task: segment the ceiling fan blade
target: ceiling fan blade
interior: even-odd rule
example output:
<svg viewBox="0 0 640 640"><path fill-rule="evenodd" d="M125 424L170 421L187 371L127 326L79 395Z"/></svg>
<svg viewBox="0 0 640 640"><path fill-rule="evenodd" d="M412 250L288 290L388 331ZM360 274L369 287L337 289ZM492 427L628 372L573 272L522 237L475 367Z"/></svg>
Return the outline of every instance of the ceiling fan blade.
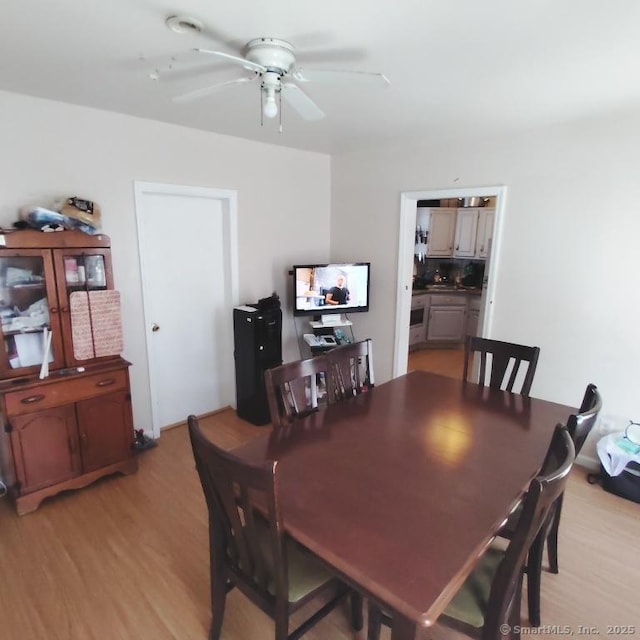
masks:
<svg viewBox="0 0 640 640"><path fill-rule="evenodd" d="M340 84L353 84L379 86L388 86L390 83L384 74L360 71L342 70L297 69L293 72L293 77L300 82L314 82Z"/></svg>
<svg viewBox="0 0 640 640"><path fill-rule="evenodd" d="M221 89L232 85L253 82L258 76L257 74L251 77L246 77L238 78L233 80L215 84L183 94L173 97L172 101L176 103L182 103L191 101L211 94Z"/></svg>
<svg viewBox="0 0 640 640"><path fill-rule="evenodd" d="M292 83L286 82L282 84L282 95L290 106L304 119L311 121L323 119L325 115L322 111L301 88Z"/></svg>
<svg viewBox="0 0 640 640"><path fill-rule="evenodd" d="M243 58L223 52L199 48L196 48L195 51L202 53L219 56L241 65L248 70L263 73L267 71L266 67Z"/></svg>
<svg viewBox="0 0 640 640"><path fill-rule="evenodd" d="M296 58L301 65L310 64L323 64L336 63L343 64L347 63L360 62L366 58L366 50L353 47L346 47L327 49L328 48L316 49L301 49L297 46L296 51Z"/></svg>

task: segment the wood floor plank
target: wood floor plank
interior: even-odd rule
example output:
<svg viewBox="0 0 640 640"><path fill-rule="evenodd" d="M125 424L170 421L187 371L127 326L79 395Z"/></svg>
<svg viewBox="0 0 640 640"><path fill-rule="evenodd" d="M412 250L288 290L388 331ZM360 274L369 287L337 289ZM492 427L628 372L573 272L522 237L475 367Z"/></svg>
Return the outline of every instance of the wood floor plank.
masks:
<svg viewBox="0 0 640 640"><path fill-rule="evenodd" d="M464 349L461 347L458 348L438 349L422 349L410 352L408 358L408 371L417 370L423 370L458 379L462 379L464 360Z"/></svg>
<svg viewBox="0 0 640 640"><path fill-rule="evenodd" d="M0 501L0 638L14 640L206 640L210 616L206 508L194 466L185 425L163 432L158 447L139 453L140 469L135 475L105 478L89 487L48 499L33 513L19 518L7 500ZM560 575L543 574L542 611L543 624L597 626L602 633L586 637L607 638L606 625L638 624L637 595L640 591L640 566L635 553L640 533L640 506L604 492L600 487L586 484L584 469L575 468L568 485L560 533ZM226 640L272 640L273 623L236 590L229 595L222 637ZM226 447L235 446L265 432L268 427L256 427L238 419L230 409L202 420L206 434ZM351 632L346 606L335 611L304 637L310 640L365 640L365 632ZM459 636L436 628L434 638L454 638ZM382 640L390 639L389 629L383 629ZM549 632L545 637L561 637Z"/></svg>

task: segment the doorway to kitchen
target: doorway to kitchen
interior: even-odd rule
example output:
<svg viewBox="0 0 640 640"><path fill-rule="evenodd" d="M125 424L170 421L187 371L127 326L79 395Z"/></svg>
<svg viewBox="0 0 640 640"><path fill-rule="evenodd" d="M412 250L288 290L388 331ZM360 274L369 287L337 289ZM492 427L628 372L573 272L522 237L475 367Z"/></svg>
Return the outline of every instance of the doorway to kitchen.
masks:
<svg viewBox="0 0 640 640"><path fill-rule="evenodd" d="M466 199L473 198L492 199L495 203L495 211L492 238L486 259L478 312L478 335L491 336L492 308L495 292L495 277L498 267L502 223L506 198L506 187L501 186L402 192L399 231L398 278L393 373L394 377L405 374L410 368L422 368L453 376L458 369L462 372L461 366L463 355L463 349L424 349L422 353L409 356L409 347L411 335L411 323L416 243L417 209L419 201L434 201ZM455 319L451 310L439 308L444 299L439 299L438 312L442 314L442 318ZM431 318L435 312L433 308L430 313ZM442 326L446 328L447 324L443 321Z"/></svg>

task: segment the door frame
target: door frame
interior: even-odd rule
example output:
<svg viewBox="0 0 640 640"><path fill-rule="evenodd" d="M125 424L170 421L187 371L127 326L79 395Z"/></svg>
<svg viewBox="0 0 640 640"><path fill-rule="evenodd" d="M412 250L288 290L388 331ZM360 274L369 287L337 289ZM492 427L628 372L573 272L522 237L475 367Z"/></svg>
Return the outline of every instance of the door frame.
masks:
<svg viewBox="0 0 640 640"><path fill-rule="evenodd" d="M142 236L140 214L143 197L148 194L200 198L221 201L225 253L223 257L225 267L223 279L225 295L225 302L229 309L228 317L224 332L228 338L221 347L224 361L220 363L219 371L225 372L234 371L233 350L233 323L232 310L239 302L238 265L238 193L234 190L138 181L134 181L134 196L138 242L138 251L141 280L144 325L145 347L147 358L152 424L152 434L155 439L160 437L160 427L153 395L155 368L154 356L149 339L150 333L147 329L151 325L149 292L145 286L146 276L143 261L144 240ZM235 406L235 387L232 375L228 380L226 376L221 379L222 399L231 406ZM206 242L206 238L194 232L194 242Z"/></svg>
<svg viewBox="0 0 640 640"><path fill-rule="evenodd" d="M415 230L418 200L424 200L473 197L496 197L495 213L492 242L485 270L486 287L483 287L482 304L480 312L481 325L480 330L483 337L490 337L493 318L493 303L495 295L495 279L493 275L497 272L500 253L503 220L506 203L507 187L502 185L486 187L472 187L404 192L400 195L400 208L396 306L394 350L392 377L397 377L406 373L408 364L409 330L413 272L413 258L415 242Z"/></svg>

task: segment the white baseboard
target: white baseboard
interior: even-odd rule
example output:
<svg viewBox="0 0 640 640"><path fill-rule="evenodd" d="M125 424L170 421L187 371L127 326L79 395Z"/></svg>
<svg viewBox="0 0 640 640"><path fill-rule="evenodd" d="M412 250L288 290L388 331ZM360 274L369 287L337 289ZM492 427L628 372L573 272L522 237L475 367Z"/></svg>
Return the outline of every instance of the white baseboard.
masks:
<svg viewBox="0 0 640 640"><path fill-rule="evenodd" d="M576 464L587 469L587 470L595 472L599 471L600 467L600 461L592 457L580 454L576 457Z"/></svg>

